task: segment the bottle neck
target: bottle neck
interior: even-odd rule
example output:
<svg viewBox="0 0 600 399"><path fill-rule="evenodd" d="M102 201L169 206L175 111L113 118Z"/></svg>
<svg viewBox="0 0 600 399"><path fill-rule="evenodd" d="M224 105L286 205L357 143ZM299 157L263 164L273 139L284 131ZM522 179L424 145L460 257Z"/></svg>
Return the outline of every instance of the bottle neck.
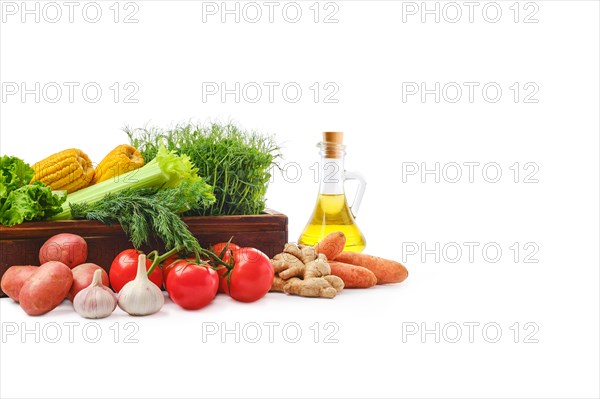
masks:
<svg viewBox="0 0 600 399"><path fill-rule="evenodd" d="M335 158L328 158L323 155L321 156L319 173L320 179L320 184L319 193L322 194L329 195L344 194L344 160L343 156Z"/></svg>

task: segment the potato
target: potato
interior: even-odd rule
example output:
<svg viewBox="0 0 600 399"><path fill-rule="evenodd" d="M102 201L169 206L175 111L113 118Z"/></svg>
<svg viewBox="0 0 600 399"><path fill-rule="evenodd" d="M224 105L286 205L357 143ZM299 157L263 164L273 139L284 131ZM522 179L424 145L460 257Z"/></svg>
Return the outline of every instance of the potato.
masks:
<svg viewBox="0 0 600 399"><path fill-rule="evenodd" d="M65 298L70 289L73 282L73 274L69 267L60 262L51 261L43 264L37 270L24 284L19 294L20 305L26 313L33 316L45 314L58 306Z"/></svg>
<svg viewBox="0 0 600 399"><path fill-rule="evenodd" d="M107 288L109 285L109 278L107 273L100 266L93 263L85 263L72 268L73 279L73 283L69 292L67 296L70 301L74 300L75 295L83 289L88 287L91 284L95 270L99 269L103 270L102 275L102 282Z"/></svg>
<svg viewBox="0 0 600 399"><path fill-rule="evenodd" d="M49 238L40 249L39 254L40 264L41 264L51 261L58 261L72 268L87 261L87 243L83 238L75 234L61 233Z"/></svg>
<svg viewBox="0 0 600 399"><path fill-rule="evenodd" d="M24 284L39 268L38 266L11 266L3 275L0 283L0 287L3 292L15 301L19 303L19 294Z"/></svg>

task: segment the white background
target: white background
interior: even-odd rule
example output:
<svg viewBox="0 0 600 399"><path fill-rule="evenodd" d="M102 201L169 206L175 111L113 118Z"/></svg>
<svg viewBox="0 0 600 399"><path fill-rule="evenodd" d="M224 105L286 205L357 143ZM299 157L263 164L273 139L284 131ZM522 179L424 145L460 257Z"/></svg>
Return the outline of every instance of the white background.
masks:
<svg viewBox="0 0 600 399"><path fill-rule="evenodd" d="M369 185L357 220L368 241L366 252L404 261L411 275L402 285L344 292L333 301L313 300L274 294L249 306L221 297L203 311L183 312L170 302L158 316L132 319L119 312L100 323L100 342L88 343L81 330L88 325L65 304L41 318L28 318L11 300L0 299L1 326L0 397L23 397L591 397L599 397L599 160L599 4L594 1L555 1L478 3L469 22L469 8L462 3L438 3L440 17L421 15L422 3L345 1L317 4L320 13L316 24L313 2L297 2L303 14L295 24L283 18L281 1L269 22L268 7L258 1L263 19L250 24L255 12L239 2L240 18L205 13L218 3L187 1L138 1L120 5L116 24L113 1L97 2L103 13L96 24L84 20L81 1L69 22L68 8L59 1L63 19L51 24L56 11L38 3L40 19L22 13L22 4L1 1L0 76L3 86L0 119L0 153L20 156L30 163L70 146L83 149L96 162L126 138L121 127L152 125L167 127L182 121L232 120L246 128L276 135L290 175L276 174L268 192L268 206L289 215L290 240L296 240L312 210L317 189L310 166L319 158L315 146L324 130L343 130L348 148L347 169L362 172ZM271 82L280 84L271 103L266 88L258 103L218 95L203 97L203 82L228 85ZM56 92L25 95L6 93L24 82L30 90L36 84L77 82L72 103L65 85L61 100L51 104ZM462 98L453 104L454 91L442 92L438 103L432 94L407 96L406 88L424 82L427 88L462 86ZM234 335L202 335L215 326L232 328L249 326L238 344ZM83 98L80 87L93 81L104 90L96 104ZM293 81L304 90L295 104L282 97L281 87ZM441 177L402 174L412 166L434 168L439 163ZM484 98L481 88L491 82L503 90L497 102ZM302 328L302 339L292 344L293 332L281 333L286 322ZM126 83L137 84L136 103L124 103ZM336 103L324 103L327 83L337 85ZM136 323L135 343L124 342L127 322ZM249 342L254 335L251 322L262 325L263 340L255 344ZM483 165L495 162L503 175L494 184L495 168L482 175ZM325 342L325 322L337 327L331 344ZM79 322L71 344L65 322ZM270 344L266 323L280 323ZM479 163L470 183L466 161ZM481 330L489 322L503 333L494 344L495 329ZM481 252L485 245L503 250L496 262L494 251ZM310 87L317 81L321 91L316 103ZM421 335L423 327L434 330L438 322L440 334ZM23 329L40 329L40 343ZM116 103L110 87L116 82L121 89ZM124 17L133 11L138 23L124 23ZM465 82L476 84L472 103ZM454 184L455 167L461 164L462 178ZM466 323L478 323L471 341ZM62 339L50 344L58 326ZM458 324L463 336L452 344ZM466 241L476 248L470 260ZM453 24L457 7L463 18ZM416 326L420 329L414 336L405 333ZM295 183L295 166L303 173ZM329 13L337 22L323 23ZM88 5L88 20L96 17ZM296 15L288 6L288 20ZM520 89L515 102L515 81ZM315 342L315 322L320 332Z"/></svg>

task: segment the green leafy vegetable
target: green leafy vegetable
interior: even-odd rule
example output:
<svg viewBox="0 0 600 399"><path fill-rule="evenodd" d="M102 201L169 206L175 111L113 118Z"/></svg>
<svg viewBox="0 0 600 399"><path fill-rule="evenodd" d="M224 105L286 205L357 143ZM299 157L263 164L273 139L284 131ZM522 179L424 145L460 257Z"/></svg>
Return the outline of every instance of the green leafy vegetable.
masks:
<svg viewBox="0 0 600 399"><path fill-rule="evenodd" d="M54 191L48 186L41 182L36 182L29 184L34 174L33 168L22 160L12 156L1 156L0 161L0 225L11 226L28 221L45 219L54 215L61 211L66 195L64 191Z"/></svg>
<svg viewBox="0 0 600 399"><path fill-rule="evenodd" d="M178 187L162 189L152 188L134 189L130 188L114 193L107 194L103 199L92 204L82 203L71 203L71 212L74 218L79 219L97 220L105 224L111 224L120 223L126 233L130 238L135 247L139 247L143 244L151 244L150 239L154 234L163 241L167 249L182 247L191 252L201 250L198 242L181 219L178 214L191 209L195 210L208 205L214 201L209 187L201 179L193 182L185 181Z"/></svg>
<svg viewBox="0 0 600 399"><path fill-rule="evenodd" d="M198 169L198 173L205 178L207 182L213 186L216 202L211 206L188 212L192 215L224 215L257 214L265 209L265 195L271 175L270 171L273 163L280 156L279 149L273 138L245 131L232 124L221 125L215 122L207 126L188 124L180 125L171 130L151 129L125 129L132 145L138 149L147 161L158 155L159 148L163 145L168 149L183 155L187 155Z"/></svg>
<svg viewBox="0 0 600 399"><path fill-rule="evenodd" d="M28 221L45 219L59 213L66 198L66 192L62 191L54 191L48 186L38 181L32 184L23 186L10 192L0 208L0 224L7 226L11 226Z"/></svg>
<svg viewBox="0 0 600 399"><path fill-rule="evenodd" d="M34 171L32 167L19 158L12 156L5 156L0 157L0 200L5 199L10 191L17 189L29 183L34 175Z"/></svg>
<svg viewBox="0 0 600 399"><path fill-rule="evenodd" d="M152 188L156 189L177 187L184 182L197 183L198 190L202 192L202 196L196 199L203 206L214 201L212 189L198 174L198 169L194 167L189 157L185 155L178 155L174 152L161 147L157 151L156 157L149 162L143 167L121 175L116 179L110 179L77 191L67 196L67 203L63 205L63 211L53 219L68 219L72 218L70 206L83 203L92 205L101 200L108 194L115 194L123 190L129 189Z"/></svg>

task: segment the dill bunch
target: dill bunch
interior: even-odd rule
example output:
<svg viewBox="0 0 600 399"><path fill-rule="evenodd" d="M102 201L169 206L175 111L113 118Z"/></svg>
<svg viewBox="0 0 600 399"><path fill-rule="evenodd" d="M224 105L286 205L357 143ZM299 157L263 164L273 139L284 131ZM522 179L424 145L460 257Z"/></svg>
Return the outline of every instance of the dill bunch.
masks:
<svg viewBox="0 0 600 399"><path fill-rule="evenodd" d="M155 236L163 241L167 250L177 247L182 248L189 252L200 251L200 245L187 226L181 219L179 214L190 210L198 210L211 205L214 200L211 194L211 188L204 181L184 182L179 187L162 189L152 188L126 189L118 192L105 195L101 200L92 204L86 203L70 203L72 218L78 219L96 220L109 225L119 223L136 248L144 244L150 245L151 238Z"/></svg>
<svg viewBox="0 0 600 399"><path fill-rule="evenodd" d="M174 150L180 155L188 155L200 174L213 188L216 201L210 206L189 211L187 215L209 215L213 216L228 215L248 215L261 213L265 207L265 197L271 175L271 166L280 156L279 148L272 137L246 131L230 123L226 124L212 123L206 126L188 123L179 125L172 129L144 128L133 129L125 128L131 144L140 151L147 163L154 158L162 144L169 150Z"/></svg>

